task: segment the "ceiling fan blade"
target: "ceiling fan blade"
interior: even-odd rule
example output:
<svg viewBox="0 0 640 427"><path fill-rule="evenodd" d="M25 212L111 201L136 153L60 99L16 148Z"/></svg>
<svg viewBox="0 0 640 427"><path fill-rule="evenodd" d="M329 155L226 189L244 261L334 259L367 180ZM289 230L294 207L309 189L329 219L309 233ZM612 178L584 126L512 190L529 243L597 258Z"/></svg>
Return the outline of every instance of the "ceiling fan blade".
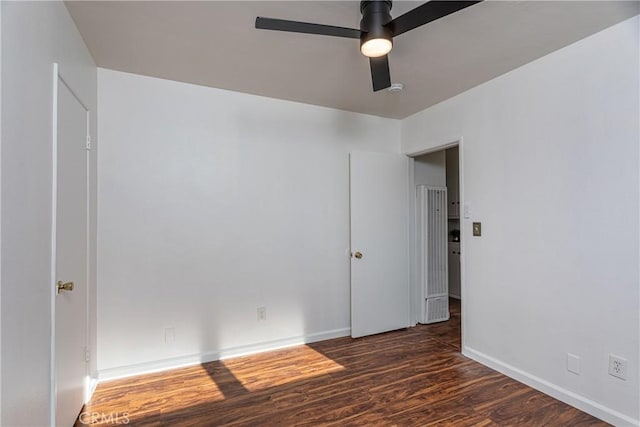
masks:
<svg viewBox="0 0 640 427"><path fill-rule="evenodd" d="M373 87L374 92L390 87L391 84L389 67L388 56L386 55L381 57L370 58L370 63Z"/></svg>
<svg viewBox="0 0 640 427"><path fill-rule="evenodd" d="M255 29L262 29L301 33L332 36L359 39L362 31L355 29L318 24L260 17L256 17Z"/></svg>
<svg viewBox="0 0 640 427"><path fill-rule="evenodd" d="M391 28L394 37L433 21L473 5L482 1L446 1L432 0L394 19L384 26Z"/></svg>

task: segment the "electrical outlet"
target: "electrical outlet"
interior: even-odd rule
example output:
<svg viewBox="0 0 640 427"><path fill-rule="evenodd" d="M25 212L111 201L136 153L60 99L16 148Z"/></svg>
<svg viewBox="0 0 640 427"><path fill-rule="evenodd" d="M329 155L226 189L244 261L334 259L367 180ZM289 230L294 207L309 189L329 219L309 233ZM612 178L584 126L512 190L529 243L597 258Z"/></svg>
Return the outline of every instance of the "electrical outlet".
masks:
<svg viewBox="0 0 640 427"><path fill-rule="evenodd" d="M621 357L611 354L609 356L609 374L613 376L621 379L626 380L627 372L627 360Z"/></svg>
<svg viewBox="0 0 640 427"><path fill-rule="evenodd" d="M262 321L266 320L266 307L259 307L257 310L257 319L258 321Z"/></svg>
<svg viewBox="0 0 640 427"><path fill-rule="evenodd" d="M580 357L570 353L567 353L567 370L575 374L580 374Z"/></svg>

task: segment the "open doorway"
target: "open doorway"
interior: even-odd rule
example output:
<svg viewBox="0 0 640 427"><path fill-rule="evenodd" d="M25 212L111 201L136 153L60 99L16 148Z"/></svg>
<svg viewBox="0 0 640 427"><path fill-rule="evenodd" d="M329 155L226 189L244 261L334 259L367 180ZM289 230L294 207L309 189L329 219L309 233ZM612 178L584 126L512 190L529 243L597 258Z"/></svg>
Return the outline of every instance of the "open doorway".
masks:
<svg viewBox="0 0 640 427"><path fill-rule="evenodd" d="M416 201L415 206L415 273L416 323L421 324L433 331L434 336L461 351L462 319L461 301L462 297L461 250L461 204L459 147L455 145L425 154L414 156L413 177Z"/></svg>

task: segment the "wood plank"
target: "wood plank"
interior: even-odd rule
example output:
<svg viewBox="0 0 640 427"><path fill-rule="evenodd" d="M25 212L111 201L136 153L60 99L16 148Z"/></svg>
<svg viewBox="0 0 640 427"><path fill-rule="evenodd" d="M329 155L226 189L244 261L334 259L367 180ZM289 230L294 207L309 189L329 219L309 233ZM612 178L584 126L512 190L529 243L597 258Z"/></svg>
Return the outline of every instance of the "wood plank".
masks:
<svg viewBox="0 0 640 427"><path fill-rule="evenodd" d="M343 338L158 373L101 383L84 412L94 414L94 425L114 425L108 415L126 414L132 426L239 426L250 425L271 426L307 425L402 426L511 426L526 425L565 426L569 425L602 426L607 424L460 355L460 301L451 300L452 316L450 321L356 339Z"/></svg>

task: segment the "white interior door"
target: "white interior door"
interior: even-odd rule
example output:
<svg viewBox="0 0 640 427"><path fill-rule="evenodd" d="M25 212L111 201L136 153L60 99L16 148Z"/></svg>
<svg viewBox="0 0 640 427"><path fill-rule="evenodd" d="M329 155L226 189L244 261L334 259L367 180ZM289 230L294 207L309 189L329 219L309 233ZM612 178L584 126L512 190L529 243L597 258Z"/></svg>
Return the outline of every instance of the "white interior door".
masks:
<svg viewBox="0 0 640 427"><path fill-rule="evenodd" d="M57 101L57 186L55 244L55 272L56 282L73 283L73 290L62 290L55 295L55 426L72 426L81 410L84 400L84 383L87 369L85 352L86 348L87 256L87 162L86 141L88 116L87 111L62 80L58 80Z"/></svg>
<svg viewBox="0 0 640 427"><path fill-rule="evenodd" d="M409 327L409 241L408 237L409 223L409 162L407 157L401 155L361 152L353 152L350 157L351 237L351 334L353 338Z"/></svg>

